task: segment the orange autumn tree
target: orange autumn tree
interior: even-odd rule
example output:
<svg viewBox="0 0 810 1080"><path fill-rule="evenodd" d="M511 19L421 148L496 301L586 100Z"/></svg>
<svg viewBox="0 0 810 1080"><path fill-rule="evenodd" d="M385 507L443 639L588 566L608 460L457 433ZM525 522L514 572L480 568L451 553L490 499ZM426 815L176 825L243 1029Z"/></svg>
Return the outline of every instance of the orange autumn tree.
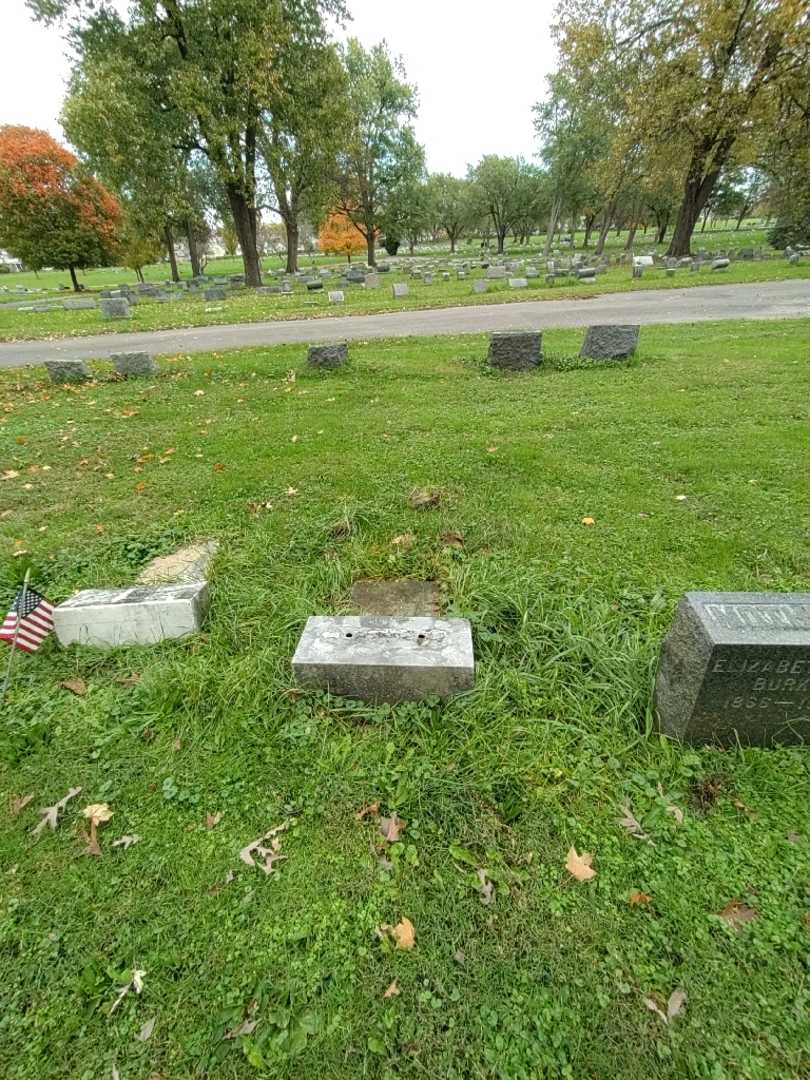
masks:
<svg viewBox="0 0 810 1080"><path fill-rule="evenodd" d="M7 125L0 127L0 245L33 269L49 266L69 270L74 289L80 290L75 270L108 264L115 258L122 217L121 207L113 195L82 168L77 158L45 132L27 127Z"/></svg>
<svg viewBox="0 0 810 1080"><path fill-rule="evenodd" d="M327 216L319 232L319 243L321 252L329 254L345 254L349 262L353 253L364 252L367 246L366 239L351 221L347 215L341 212L335 211Z"/></svg>

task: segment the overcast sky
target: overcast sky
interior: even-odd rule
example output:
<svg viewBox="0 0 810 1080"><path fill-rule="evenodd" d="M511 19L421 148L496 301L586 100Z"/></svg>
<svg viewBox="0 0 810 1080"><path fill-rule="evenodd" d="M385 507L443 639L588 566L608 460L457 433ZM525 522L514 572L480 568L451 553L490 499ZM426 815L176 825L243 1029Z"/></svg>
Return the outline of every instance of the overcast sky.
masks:
<svg viewBox="0 0 810 1080"><path fill-rule="evenodd" d="M345 33L358 37L367 48L385 37L392 51L402 56L410 82L417 83L419 94L418 138L426 148L429 169L463 175L467 165L486 153L531 157L535 152L531 107L544 91L545 77L554 65L554 52L548 32L554 5L552 0L393 0L347 0L353 19ZM57 30L48 30L31 23L23 0L0 0L2 27L0 42L0 122L40 127L61 138L58 120L68 70Z"/></svg>

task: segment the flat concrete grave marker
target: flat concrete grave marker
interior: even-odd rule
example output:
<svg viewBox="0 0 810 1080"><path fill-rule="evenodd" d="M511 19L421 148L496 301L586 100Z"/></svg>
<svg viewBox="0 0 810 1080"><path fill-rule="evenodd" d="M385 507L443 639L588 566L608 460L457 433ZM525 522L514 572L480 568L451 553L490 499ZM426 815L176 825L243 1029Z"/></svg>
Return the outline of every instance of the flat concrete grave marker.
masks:
<svg viewBox="0 0 810 1080"><path fill-rule="evenodd" d="M183 547L168 555L157 557L151 560L138 576L138 583L148 585L169 584L188 584L207 580L210 564L219 547L218 540L208 540Z"/></svg>
<svg viewBox="0 0 810 1080"><path fill-rule="evenodd" d="M313 345L308 347L307 365L312 368L335 369L346 365L348 361L348 344L344 342L335 344Z"/></svg>
<svg viewBox="0 0 810 1080"><path fill-rule="evenodd" d="M85 361L68 359L52 359L44 362L48 374L52 383L59 384L84 382L93 378L92 373Z"/></svg>
<svg viewBox="0 0 810 1080"><path fill-rule="evenodd" d="M465 619L402 618L373 616L309 617L292 661L293 670L299 685L373 703L423 700L430 697L448 698L474 686L474 660L471 627Z"/></svg>
<svg viewBox="0 0 810 1080"><path fill-rule="evenodd" d="M409 578L383 580L366 579L355 581L351 591L351 601L358 614L370 616L422 617L437 617L440 611L439 602L439 591L435 582Z"/></svg>
<svg viewBox="0 0 810 1080"><path fill-rule="evenodd" d="M508 286L512 289L528 288L528 279L524 277L514 277L508 279Z"/></svg>
<svg viewBox="0 0 810 1080"><path fill-rule="evenodd" d="M392 286L392 296L397 299L407 297L409 293L409 288L407 284L401 283L394 283Z"/></svg>
<svg viewBox="0 0 810 1080"><path fill-rule="evenodd" d="M635 353L638 345L640 329L638 325L607 325L591 325L587 330L585 339L580 351L580 357L599 360L628 358Z"/></svg>
<svg viewBox="0 0 810 1080"><path fill-rule="evenodd" d="M541 349L542 334L538 331L508 331L491 334L488 357L488 364L497 368L514 371L526 371L538 368L542 360Z"/></svg>
<svg viewBox="0 0 810 1080"><path fill-rule="evenodd" d="M762 746L810 743L810 593L716 593L690 592L681 600L671 629L662 646L655 688L655 711L661 731L692 744L745 745Z"/></svg>
<svg viewBox="0 0 810 1080"><path fill-rule="evenodd" d="M93 589L81 591L54 609L54 626L57 637L62 645L81 644L107 648L129 645L150 645L164 640L181 638L199 631L208 605L208 586L204 581L190 584L150 586L106 589Z"/></svg>
<svg viewBox="0 0 810 1080"><path fill-rule="evenodd" d="M129 377L150 376L157 373L157 366L148 352L125 352L111 354L111 358L117 373L122 376Z"/></svg>

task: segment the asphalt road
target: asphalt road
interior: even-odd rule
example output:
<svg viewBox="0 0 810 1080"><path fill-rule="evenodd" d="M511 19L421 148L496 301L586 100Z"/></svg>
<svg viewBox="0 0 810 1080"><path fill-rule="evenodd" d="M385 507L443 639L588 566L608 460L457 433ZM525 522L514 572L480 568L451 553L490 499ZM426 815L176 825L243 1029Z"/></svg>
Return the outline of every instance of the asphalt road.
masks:
<svg viewBox="0 0 810 1080"><path fill-rule="evenodd" d="M596 295L589 299L533 301L326 318L235 324L140 332L129 332L50 340L0 343L0 367L7 368L41 363L52 358L107 358L112 352L144 350L154 353L189 353L278 344L489 332L516 329L578 327L596 323L686 323L735 319L784 319L810 316L810 278L786 281L652 290Z"/></svg>

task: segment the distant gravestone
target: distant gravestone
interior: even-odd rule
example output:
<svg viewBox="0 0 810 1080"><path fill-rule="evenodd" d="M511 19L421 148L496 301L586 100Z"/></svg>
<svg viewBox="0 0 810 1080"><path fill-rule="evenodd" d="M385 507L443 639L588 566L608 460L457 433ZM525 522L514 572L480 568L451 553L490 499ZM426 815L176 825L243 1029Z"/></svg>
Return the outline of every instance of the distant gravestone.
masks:
<svg viewBox="0 0 810 1080"><path fill-rule="evenodd" d="M727 258L718 258L712 261L711 267L713 271L719 271L728 269L730 265L730 260Z"/></svg>
<svg viewBox="0 0 810 1080"><path fill-rule="evenodd" d="M507 271L505 266L489 266L486 272L486 277L492 280L505 279L507 275Z"/></svg>
<svg viewBox="0 0 810 1080"><path fill-rule="evenodd" d="M92 378L92 374L85 361L68 359L45 360L45 366L52 383L58 384L83 382Z"/></svg>
<svg viewBox="0 0 810 1080"><path fill-rule="evenodd" d="M377 289L380 285L379 273L375 272L367 274L365 278L365 285L366 289Z"/></svg>
<svg viewBox="0 0 810 1080"><path fill-rule="evenodd" d="M691 592L681 600L672 627L663 644L656 678L655 710L660 728L667 734L693 744L746 745L761 746L810 743L810 593L715 593Z"/></svg>
<svg viewBox="0 0 810 1080"><path fill-rule="evenodd" d="M408 285L403 283L394 283L392 286L392 294L395 299L407 297L409 293Z"/></svg>
<svg viewBox="0 0 810 1080"><path fill-rule="evenodd" d="M335 616L308 618L292 662L293 671L300 685L363 701L392 703L423 700L430 697L448 698L474 687L474 656L470 623L465 619L438 619L425 617Z"/></svg>
<svg viewBox="0 0 810 1080"><path fill-rule="evenodd" d="M788 260L787 260L790 265L799 265L801 257L799 253L793 253L788 256Z"/></svg>
<svg viewBox="0 0 810 1080"><path fill-rule="evenodd" d="M585 339L580 352L580 357L599 360L628 358L636 352L641 328L637 325L607 325L591 325L587 330Z"/></svg>
<svg viewBox="0 0 810 1080"><path fill-rule="evenodd" d="M422 280L424 285L432 286L433 282L433 277L432 273L427 273L427 272L423 274Z"/></svg>
<svg viewBox="0 0 810 1080"><path fill-rule="evenodd" d="M225 300L227 296L226 289L224 286L216 285L215 286L208 288L204 291L204 299L207 301L221 301Z"/></svg>
<svg viewBox="0 0 810 1080"><path fill-rule="evenodd" d="M478 294L482 294L487 292L489 287L488 282L482 279L476 279L473 283L473 292Z"/></svg>
<svg viewBox="0 0 810 1080"><path fill-rule="evenodd" d="M125 298L117 297L102 298L100 302L100 311L102 319L106 320L127 319L131 317L129 301Z"/></svg>
<svg viewBox="0 0 810 1080"><path fill-rule="evenodd" d="M541 346L542 336L540 331L510 331L491 334L488 356L488 364L499 369L514 371L528 371L539 367L542 361Z"/></svg>
<svg viewBox="0 0 810 1080"><path fill-rule="evenodd" d="M323 284L322 280L318 279L310 279L305 282L307 291L318 291L323 289Z"/></svg>
<svg viewBox="0 0 810 1080"><path fill-rule="evenodd" d="M117 374L126 377L132 377L151 376L157 373L157 367L151 355L144 351L138 352L127 352L110 354Z"/></svg>
<svg viewBox="0 0 810 1080"><path fill-rule="evenodd" d="M577 268L576 274L579 279L583 279L594 278L596 273L596 268L591 266L586 267Z"/></svg>
<svg viewBox="0 0 810 1080"><path fill-rule="evenodd" d="M528 280L524 277L519 278L509 278L508 281L509 288L514 289L519 289L528 287Z"/></svg>
<svg viewBox="0 0 810 1080"><path fill-rule="evenodd" d="M330 304L340 304L345 302L345 295L343 291L339 290L328 291L328 299Z"/></svg>
<svg viewBox="0 0 810 1080"><path fill-rule="evenodd" d="M62 301L63 310L90 310L96 308L96 300L92 298L67 298Z"/></svg>
<svg viewBox="0 0 810 1080"><path fill-rule="evenodd" d="M632 268L632 275L633 279L639 279L643 278L644 269L644 265L638 265L634 264Z"/></svg>
<svg viewBox="0 0 810 1080"><path fill-rule="evenodd" d="M348 346L345 342L336 344L318 345L309 346L307 360L308 367L332 370L344 366L348 361Z"/></svg>

